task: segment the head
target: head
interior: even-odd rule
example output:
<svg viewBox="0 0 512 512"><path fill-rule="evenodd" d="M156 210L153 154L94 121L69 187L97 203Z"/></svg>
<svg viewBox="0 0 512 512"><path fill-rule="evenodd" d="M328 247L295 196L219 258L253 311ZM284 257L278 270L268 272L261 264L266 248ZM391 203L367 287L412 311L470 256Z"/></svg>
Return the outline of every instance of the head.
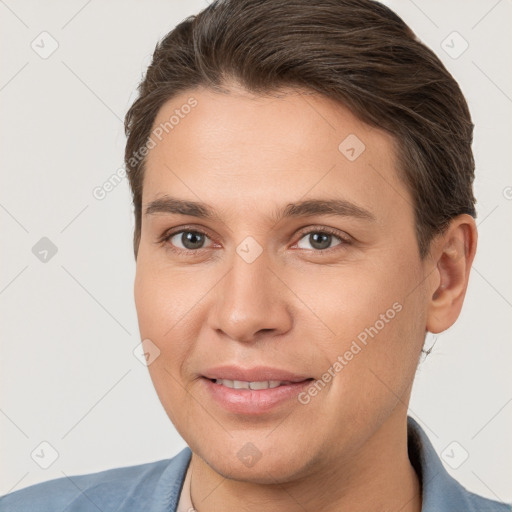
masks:
<svg viewBox="0 0 512 512"><path fill-rule="evenodd" d="M397 15L371 0L261 0L230 0L215 2L171 31L157 46L135 102L126 115L127 144L125 158L135 209L134 251L137 262L135 297L142 339L148 339L157 356L148 369L164 409L189 446L219 473L236 478L264 482L275 472L290 480L341 457L347 459L391 418L403 418L426 332L440 332L452 325L460 312L476 247L471 117L459 86L432 51L425 47ZM244 411L224 408L212 395L211 379L222 365L234 365L245 371L263 366L286 370L308 381L293 400L285 400L264 410ZM258 454L254 465L244 464L244 449Z"/></svg>

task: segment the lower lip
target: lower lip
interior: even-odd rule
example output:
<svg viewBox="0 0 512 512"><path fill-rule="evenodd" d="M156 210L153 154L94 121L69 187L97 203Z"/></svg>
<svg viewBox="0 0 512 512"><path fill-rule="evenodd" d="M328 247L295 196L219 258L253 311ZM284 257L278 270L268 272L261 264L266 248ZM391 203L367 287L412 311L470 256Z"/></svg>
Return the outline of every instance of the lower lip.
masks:
<svg viewBox="0 0 512 512"><path fill-rule="evenodd" d="M312 380L308 380L296 383L283 385L277 387L260 390L240 389L233 389L213 382L207 378L203 378L207 388L213 399L225 409L234 413L255 415L268 412L280 404L295 399L294 401L298 404L297 396L300 392L311 384Z"/></svg>

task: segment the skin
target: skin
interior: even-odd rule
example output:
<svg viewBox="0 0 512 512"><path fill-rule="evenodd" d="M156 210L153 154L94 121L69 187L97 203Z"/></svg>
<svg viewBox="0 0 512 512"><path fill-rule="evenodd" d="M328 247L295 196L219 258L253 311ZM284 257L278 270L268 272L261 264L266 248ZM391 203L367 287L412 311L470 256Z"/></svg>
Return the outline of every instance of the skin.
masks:
<svg viewBox="0 0 512 512"><path fill-rule="evenodd" d="M163 105L153 126L164 122L193 95L198 105L148 153L143 190L143 215L135 284L135 297L142 340L149 338L161 352L149 366L150 377L169 417L193 452L191 463L191 498L198 512L227 510L282 511L316 510L333 511L402 510L421 511L421 487L407 456L407 406L426 331L439 333L453 324L461 309L477 244L474 219L464 214L454 219L446 231L432 241L430 256L420 259L415 231L412 196L397 175L394 137L362 122L341 105L319 95L293 90L257 97L231 83L227 95L200 88L180 94ZM365 328L371 326L396 302L402 308L307 405L294 400L258 417L229 413L212 400L200 375L208 367L233 363L246 368L264 364L320 379ZM282 206L306 199L344 199L370 212L374 220L325 214L277 220L271 216ZM166 196L209 204L219 218L207 219L164 212L144 214L149 203ZM206 231L202 249L186 249L180 234L162 243L158 239L172 228ZM355 134L367 148L352 162L337 147L349 134ZM255 239L263 252L249 264L235 250L248 235ZM262 456L252 467L245 466L236 454L250 441ZM319 249L309 235L324 227L336 230L328 249Z"/></svg>

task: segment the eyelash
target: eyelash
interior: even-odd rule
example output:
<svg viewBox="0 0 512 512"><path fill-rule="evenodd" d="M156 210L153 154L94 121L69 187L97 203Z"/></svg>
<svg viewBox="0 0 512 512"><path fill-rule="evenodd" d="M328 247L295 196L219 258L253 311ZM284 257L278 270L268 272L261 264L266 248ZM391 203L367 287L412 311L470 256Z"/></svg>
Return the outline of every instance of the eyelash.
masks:
<svg viewBox="0 0 512 512"><path fill-rule="evenodd" d="M200 229L188 227L184 226L179 229L164 232L162 236L158 239L158 244L166 245L171 250L179 254L194 255L199 251L205 249L209 249L204 247L197 249L184 249L178 248L167 242L174 236L181 233L188 232L204 235L206 237L210 238L206 232ZM348 237L341 236L338 231L330 228L323 227L321 228L311 228L308 230L299 232L299 237L297 243L308 234L318 233L330 235L338 239L340 243L326 249L301 249L304 250L309 250L321 255L328 253L337 248L342 248L352 243Z"/></svg>

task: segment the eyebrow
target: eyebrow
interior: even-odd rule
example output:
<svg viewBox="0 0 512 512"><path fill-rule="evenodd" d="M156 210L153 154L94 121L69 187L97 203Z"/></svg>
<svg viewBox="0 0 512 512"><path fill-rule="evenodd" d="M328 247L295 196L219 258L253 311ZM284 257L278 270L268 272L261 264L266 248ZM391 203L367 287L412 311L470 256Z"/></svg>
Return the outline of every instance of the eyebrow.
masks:
<svg viewBox="0 0 512 512"><path fill-rule="evenodd" d="M346 200L340 199L311 199L287 204L285 207L276 209L270 219L277 222L285 218L321 215L331 215L343 217L351 217L364 220L372 221L376 220L374 214L368 210ZM164 214L176 214L190 216L205 219L220 219L213 208L207 204L199 202L179 199L167 195L150 202L145 209L145 215Z"/></svg>

